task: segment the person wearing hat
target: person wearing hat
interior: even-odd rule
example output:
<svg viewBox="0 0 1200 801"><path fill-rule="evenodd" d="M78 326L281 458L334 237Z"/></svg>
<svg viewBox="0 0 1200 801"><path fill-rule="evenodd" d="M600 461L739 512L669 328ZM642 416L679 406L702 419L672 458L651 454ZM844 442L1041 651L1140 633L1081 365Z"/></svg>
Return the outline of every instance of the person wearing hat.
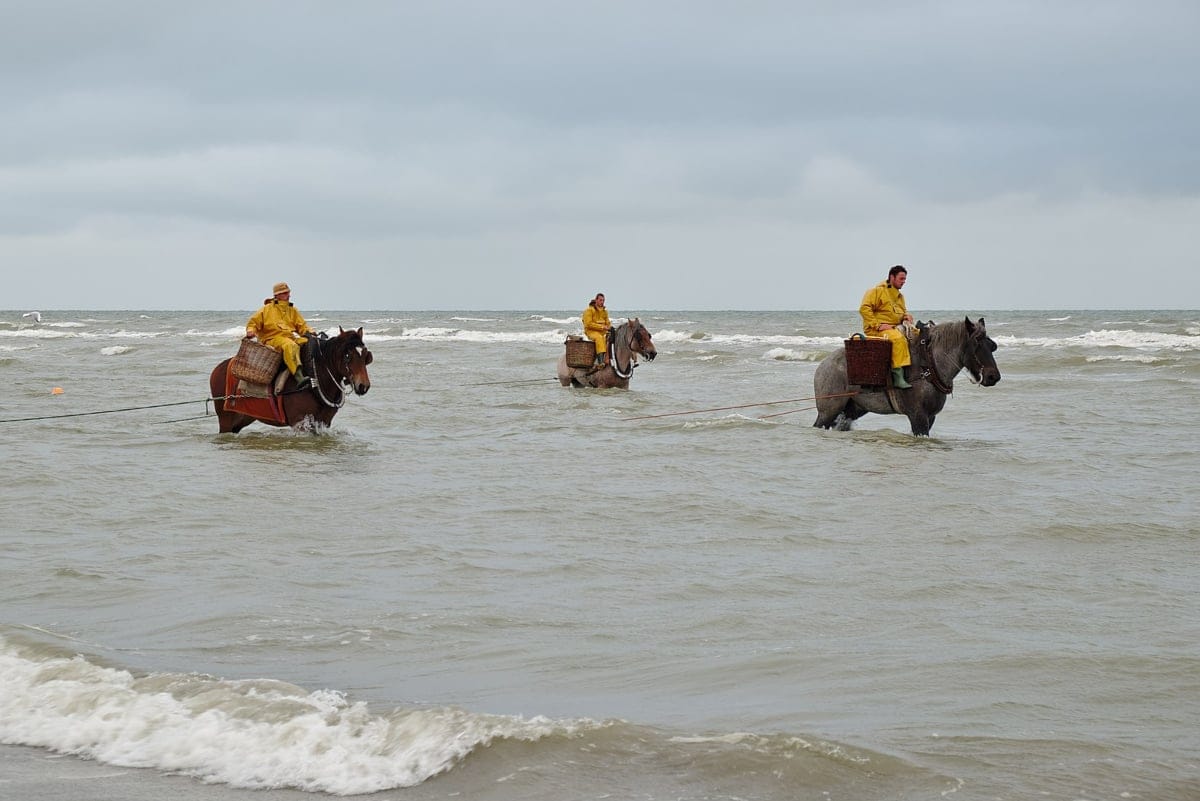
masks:
<svg viewBox="0 0 1200 801"><path fill-rule="evenodd" d="M317 336L317 332L310 327L300 313L290 301L290 289L287 283L279 282L273 286L273 297L265 300L262 308L250 317L246 325L246 338L251 339L257 337L261 343L281 352L286 366L296 379L298 386L303 389L310 384L310 378L304 375L300 362L300 346L307 342L307 338Z"/></svg>

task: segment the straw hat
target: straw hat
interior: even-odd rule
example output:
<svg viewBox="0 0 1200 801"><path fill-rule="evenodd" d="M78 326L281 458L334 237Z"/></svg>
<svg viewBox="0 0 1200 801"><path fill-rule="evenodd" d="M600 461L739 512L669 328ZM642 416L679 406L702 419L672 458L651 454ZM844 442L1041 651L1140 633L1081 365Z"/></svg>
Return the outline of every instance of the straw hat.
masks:
<svg viewBox="0 0 1200 801"><path fill-rule="evenodd" d="M290 292L290 288L286 282L279 282L274 284L273 291L273 295L277 296L283 293Z"/></svg>

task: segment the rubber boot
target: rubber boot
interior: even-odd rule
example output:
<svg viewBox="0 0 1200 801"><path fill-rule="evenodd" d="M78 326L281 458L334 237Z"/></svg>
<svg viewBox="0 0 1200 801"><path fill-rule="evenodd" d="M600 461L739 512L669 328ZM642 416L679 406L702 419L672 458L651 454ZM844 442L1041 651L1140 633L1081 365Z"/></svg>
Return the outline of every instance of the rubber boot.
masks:
<svg viewBox="0 0 1200 801"><path fill-rule="evenodd" d="M911 388L912 385L906 381L904 374L904 368L900 367L896 367L891 370L893 381L893 386L898 389L904 389Z"/></svg>
<svg viewBox="0 0 1200 801"><path fill-rule="evenodd" d="M309 388L311 381L304 373L302 369L298 369L294 374L297 384L297 389L304 389Z"/></svg>

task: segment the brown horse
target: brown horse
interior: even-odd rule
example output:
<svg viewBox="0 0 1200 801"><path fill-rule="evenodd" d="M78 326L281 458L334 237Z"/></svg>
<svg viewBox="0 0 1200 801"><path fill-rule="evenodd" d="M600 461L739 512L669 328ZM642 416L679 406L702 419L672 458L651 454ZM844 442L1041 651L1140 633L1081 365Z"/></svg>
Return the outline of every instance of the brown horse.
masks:
<svg viewBox="0 0 1200 801"><path fill-rule="evenodd" d="M638 319L634 318L613 329L608 342L608 363L604 368L597 370L569 367L566 362L566 354L560 357L557 364L557 376L562 386L627 389L637 360L636 355L642 355L650 362L658 355L650 333Z"/></svg>
<svg viewBox="0 0 1200 801"><path fill-rule="evenodd" d="M343 387L348 386L358 395L363 395L371 388L367 367L374 359L363 342L361 329L346 331L340 328L338 336L327 339L309 338L314 382L311 388L297 389L294 379L288 378L286 388L278 394L272 390L261 397L239 392L238 381L229 370L232 359L226 359L216 366L210 376L210 389L221 433L236 433L256 420L275 426L291 426L297 428L315 423L328 426L345 401L346 393Z"/></svg>

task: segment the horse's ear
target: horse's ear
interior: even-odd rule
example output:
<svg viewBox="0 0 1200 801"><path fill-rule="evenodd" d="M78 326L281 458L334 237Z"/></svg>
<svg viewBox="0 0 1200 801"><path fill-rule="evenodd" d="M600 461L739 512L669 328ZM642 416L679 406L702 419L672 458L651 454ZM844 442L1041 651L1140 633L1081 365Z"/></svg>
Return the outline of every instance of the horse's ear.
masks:
<svg viewBox="0 0 1200 801"><path fill-rule="evenodd" d="M339 324L339 336L343 335L345 332L343 328Z"/></svg>
<svg viewBox="0 0 1200 801"><path fill-rule="evenodd" d="M964 317L965 327L968 334L973 334L974 332L975 326L970 319L969 316Z"/></svg>

